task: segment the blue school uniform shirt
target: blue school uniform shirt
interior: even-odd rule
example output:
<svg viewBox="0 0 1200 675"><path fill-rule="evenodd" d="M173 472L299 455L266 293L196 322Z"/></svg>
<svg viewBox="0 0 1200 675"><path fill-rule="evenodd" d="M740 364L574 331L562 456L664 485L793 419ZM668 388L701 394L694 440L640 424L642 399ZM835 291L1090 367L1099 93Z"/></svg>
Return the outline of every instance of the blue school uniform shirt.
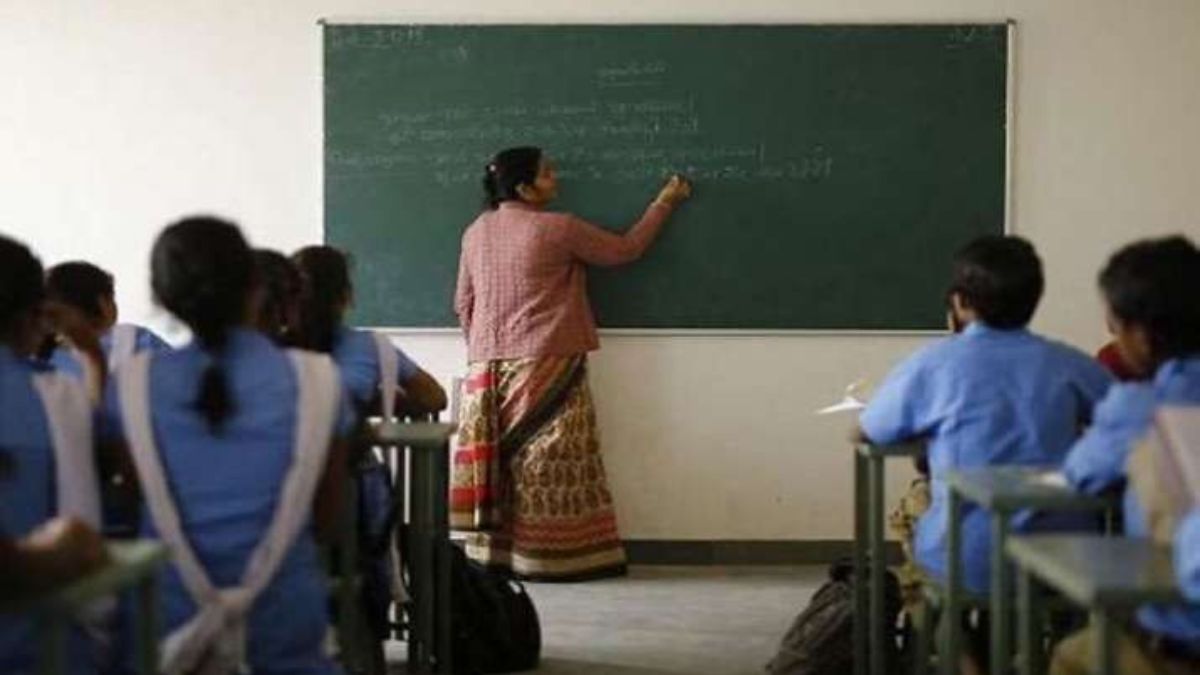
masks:
<svg viewBox="0 0 1200 675"><path fill-rule="evenodd" d="M260 333L239 328L231 333L221 359L235 410L216 435L195 407L200 378L212 358L194 343L179 350L154 354L150 365L149 390L152 424L168 481L183 522L184 532L214 585L219 587L239 584L250 554L266 533L294 454L298 391L295 373L286 353ZM327 623L328 591L311 528L301 533L273 579L257 600L248 617L248 661L254 671L315 674L338 673L338 669L321 651ZM196 607L173 565L160 575L163 634L179 626L194 614ZM106 390L101 422L103 435L120 438L125 434L114 380ZM346 435L352 426L352 413L344 391L336 431ZM132 623L127 606L122 643L126 665L132 662ZM140 537L158 537L147 509L143 504Z"/></svg>
<svg viewBox="0 0 1200 675"><path fill-rule="evenodd" d="M83 367L76 355L70 348L60 347L54 350L48 360L50 365L57 371L65 373L82 380L83 376ZM153 332L141 326L135 326L134 354L147 350L158 352L170 350L170 346ZM100 337L100 344L105 360L109 358L112 346L112 330Z"/></svg>
<svg viewBox="0 0 1200 675"><path fill-rule="evenodd" d="M1094 494L1124 484L1127 476L1126 465L1132 450L1151 427L1156 406L1163 404L1200 404L1200 357L1167 361L1161 365L1150 382L1132 382L1115 385L1096 409L1093 424L1071 450L1064 465L1064 472L1069 482L1079 490ZM1137 614L1138 622L1148 630L1192 643L1200 650L1200 608L1144 607ZM1134 490L1126 490L1122 499L1126 536L1148 537L1148 529L1143 509Z"/></svg>
<svg viewBox="0 0 1200 675"><path fill-rule="evenodd" d="M373 332L341 327L335 336L331 356L338 365L344 384L352 397L356 406L364 406L374 399L379 392L380 380L380 363ZM398 380L397 384L401 385L416 375L420 369L401 349L395 348L398 357Z"/></svg>
<svg viewBox="0 0 1200 675"><path fill-rule="evenodd" d="M33 376L42 369L27 359L19 357L7 347L0 345L0 445L13 466L10 474L0 477L0 530L7 536L21 538L57 514L57 495L54 452L45 408L33 385ZM0 673L34 672L37 662L37 641L33 618L0 613ZM93 646L79 630L71 635L71 673L95 673Z"/></svg>
<svg viewBox="0 0 1200 675"><path fill-rule="evenodd" d="M169 350L170 346L153 332L146 328L139 325L134 325L135 332L134 349L135 354L147 350L157 352ZM110 355L113 339L111 329L100 338L101 346L106 358Z"/></svg>
<svg viewBox="0 0 1200 675"><path fill-rule="evenodd" d="M917 522L913 553L920 565L936 578L945 578L948 516L945 472L992 465L1058 465L1093 407L1110 385L1110 375L1089 356L1068 346L1039 337L1026 330L996 330L976 320L960 334L929 344L896 367L873 395L859 422L864 432L875 443L890 444L927 436L932 488L931 508ZM977 593L988 589L990 573L990 514L972 504L964 504L962 535L964 584ZM1018 530L1028 525L1026 514L1013 523Z"/></svg>
<svg viewBox="0 0 1200 675"><path fill-rule="evenodd" d="M1200 603L1200 508L1193 510L1184 520L1176 534L1174 544L1174 558L1176 575L1184 595L1191 601Z"/></svg>

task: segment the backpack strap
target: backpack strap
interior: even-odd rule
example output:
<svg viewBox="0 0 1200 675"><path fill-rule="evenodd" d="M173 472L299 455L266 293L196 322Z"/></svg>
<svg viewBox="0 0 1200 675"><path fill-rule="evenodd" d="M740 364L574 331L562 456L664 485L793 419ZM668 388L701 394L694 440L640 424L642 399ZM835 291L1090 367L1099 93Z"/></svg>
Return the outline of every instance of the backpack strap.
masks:
<svg viewBox="0 0 1200 675"><path fill-rule="evenodd" d="M378 332L372 332L380 366L380 381L379 385L382 398L382 415L385 421L392 421L395 417L397 387L399 376L399 357L395 347L387 336Z"/></svg>
<svg viewBox="0 0 1200 675"><path fill-rule="evenodd" d="M111 374L120 366L128 361L134 354L136 350L137 326L130 324L117 324L112 327L110 334L110 343L108 359L108 367Z"/></svg>
<svg viewBox="0 0 1200 675"><path fill-rule="evenodd" d="M187 539L181 519L168 486L153 432L148 403L150 354L136 354L117 375L122 417L148 509L186 588L198 608L194 616L166 637L162 645L162 670L168 675L192 674L219 675L245 670L246 617L255 599L271 581L298 534L309 520L313 496L322 474L337 415L340 391L337 373L328 356L288 352L297 377L298 409L293 461L286 474L270 525L251 555L238 587L216 589Z"/></svg>
<svg viewBox="0 0 1200 675"><path fill-rule="evenodd" d="M98 478L92 446L92 413L86 392L77 380L54 373L40 373L33 376L33 386L44 407L53 451L58 515L76 516L95 529L100 527L100 502Z"/></svg>

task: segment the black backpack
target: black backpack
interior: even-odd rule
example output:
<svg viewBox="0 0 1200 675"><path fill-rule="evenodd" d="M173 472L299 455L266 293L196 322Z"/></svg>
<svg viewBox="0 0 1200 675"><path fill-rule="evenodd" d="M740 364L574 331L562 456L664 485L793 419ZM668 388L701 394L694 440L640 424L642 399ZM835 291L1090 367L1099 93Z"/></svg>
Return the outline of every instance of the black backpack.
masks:
<svg viewBox="0 0 1200 675"><path fill-rule="evenodd" d="M847 561L839 561L829 567L829 579L815 593L807 606L796 618L782 639L777 654L766 666L766 672L772 675L839 675L852 672L855 655L853 641L853 591L852 580L853 564ZM885 625L895 627L902 605L898 581L889 570L884 576L886 620ZM898 664L898 649L889 649L888 664ZM891 632L886 644L896 646L896 632Z"/></svg>
<svg viewBox="0 0 1200 675"><path fill-rule="evenodd" d="M473 675L514 672L534 669L538 664L541 647L541 633L537 612L523 585L468 558L458 546L450 545L452 654L454 675Z"/></svg>

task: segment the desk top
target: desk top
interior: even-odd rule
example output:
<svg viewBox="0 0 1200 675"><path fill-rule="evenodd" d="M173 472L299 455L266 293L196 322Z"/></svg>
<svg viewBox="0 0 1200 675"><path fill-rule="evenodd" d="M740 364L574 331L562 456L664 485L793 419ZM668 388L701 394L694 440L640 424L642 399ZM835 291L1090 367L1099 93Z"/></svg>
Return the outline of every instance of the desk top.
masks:
<svg viewBox="0 0 1200 675"><path fill-rule="evenodd" d="M871 443L856 443L855 448L856 452L865 457L893 457L916 456L922 454L926 448L926 444L922 442L910 442L893 445L878 445Z"/></svg>
<svg viewBox="0 0 1200 675"><path fill-rule="evenodd" d="M166 547L156 541L143 540L122 542L108 542L107 547L111 563L94 573L45 594L20 599L12 604L0 603L4 612L46 611L51 612L72 612L99 598L110 596L146 578L168 559Z"/></svg>
<svg viewBox="0 0 1200 675"><path fill-rule="evenodd" d="M1028 571L1048 585L1084 606L1129 607L1149 603L1177 603L1183 601L1174 572L1171 549L1144 539L1090 535L1034 535L1012 537L1007 541L1006 552L1019 567Z"/></svg>
<svg viewBox="0 0 1200 675"><path fill-rule="evenodd" d="M434 449L444 447L450 436L457 430L457 425L449 423L429 422L379 422L372 425L372 430L375 440L381 444L388 445L401 445L417 448L423 448Z"/></svg>
<svg viewBox="0 0 1200 675"><path fill-rule="evenodd" d="M1060 474L1048 467L1015 466L1009 465L984 467L958 471L948 471L945 479L948 486L964 498L990 510L1007 511L1029 508L1064 510L1100 511L1115 505L1111 497L1095 496L1077 492L1063 481Z"/></svg>

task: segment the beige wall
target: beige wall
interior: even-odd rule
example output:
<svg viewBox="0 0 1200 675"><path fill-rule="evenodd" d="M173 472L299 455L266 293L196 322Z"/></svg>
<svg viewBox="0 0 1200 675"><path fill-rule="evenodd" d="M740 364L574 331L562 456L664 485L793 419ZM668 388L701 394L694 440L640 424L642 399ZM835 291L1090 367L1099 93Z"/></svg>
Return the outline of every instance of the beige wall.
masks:
<svg viewBox="0 0 1200 675"><path fill-rule="evenodd" d="M1048 265L1049 291L1036 328L1090 349L1105 336L1092 282L1097 268L1112 247L1135 237L1181 229L1200 239L1200 185L1200 3L1195 0L743 0L611 0L596 10L581 2L453 0L419 2L282 0L109 0L4 0L0 10L0 195L0 229L31 242L48 262L85 256L117 271L125 317L166 328L166 318L149 303L146 269L148 246L160 225L186 212L211 211L240 219L256 244L288 249L319 239L321 230L321 124L320 17L452 22L735 22L1017 20L1015 228L1035 241ZM796 336L778 337L609 337L594 360L593 377L612 482L626 536L646 538L831 538L848 536L850 527L849 460L842 438L848 418L815 418L810 411L838 396L844 383L861 375L878 378L918 341L895 336ZM464 351L456 335L402 336L403 343L444 382L460 370Z"/></svg>

